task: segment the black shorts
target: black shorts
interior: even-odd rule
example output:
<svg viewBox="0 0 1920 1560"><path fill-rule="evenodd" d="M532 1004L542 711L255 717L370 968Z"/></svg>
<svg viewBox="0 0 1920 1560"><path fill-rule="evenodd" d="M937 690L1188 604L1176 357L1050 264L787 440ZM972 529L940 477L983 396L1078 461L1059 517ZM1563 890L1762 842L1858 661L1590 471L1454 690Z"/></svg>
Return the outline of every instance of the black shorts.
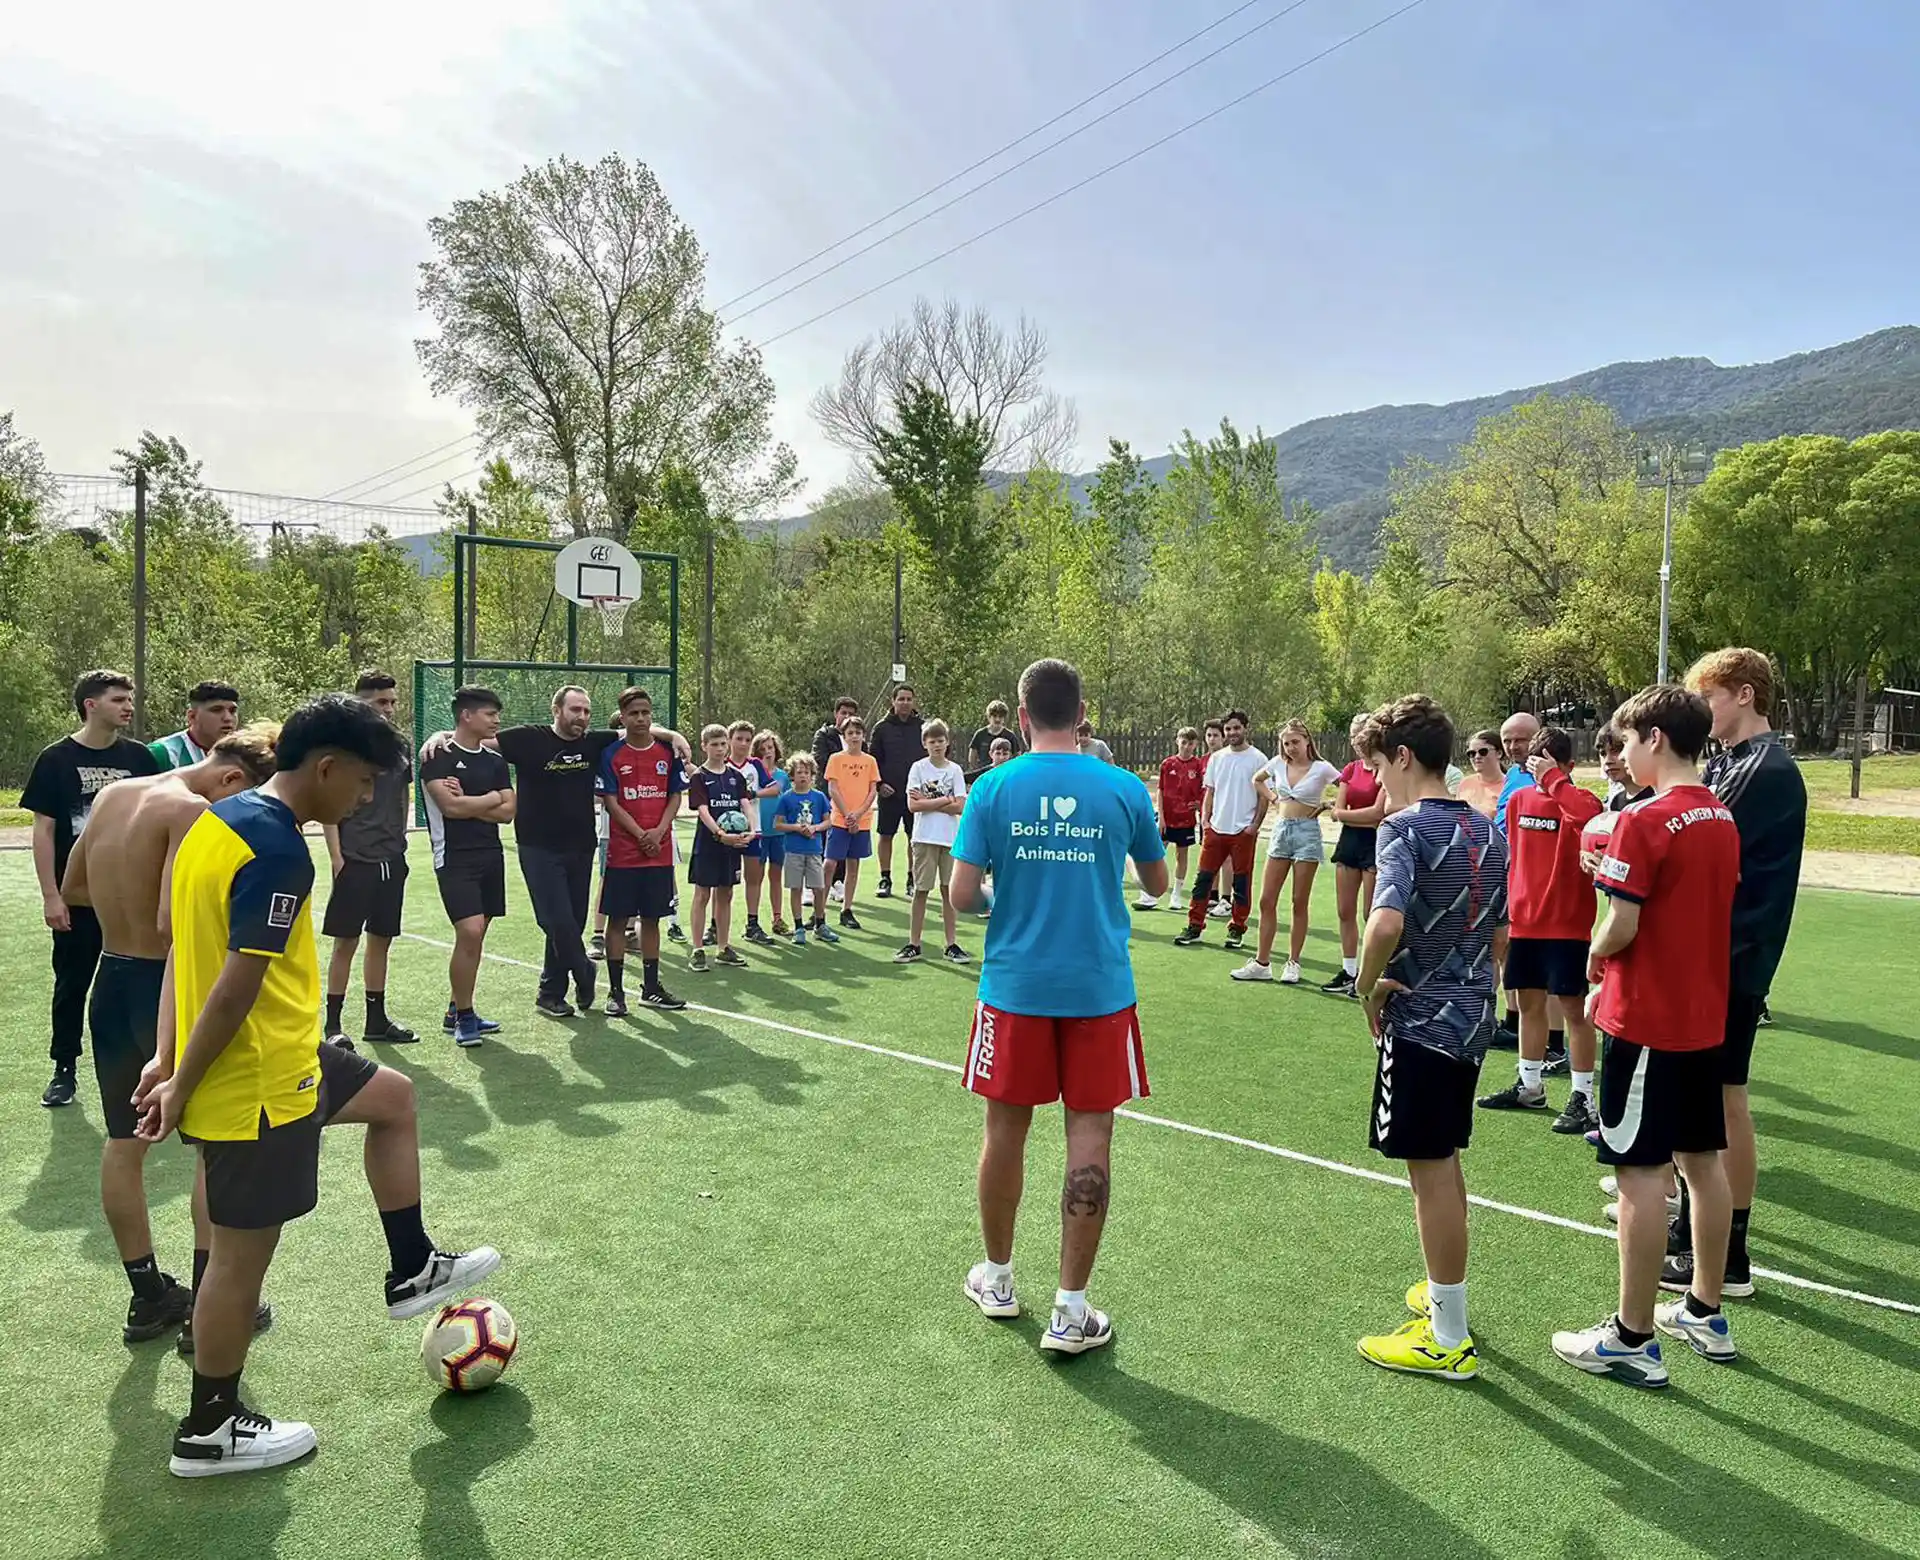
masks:
<svg viewBox="0 0 1920 1560"><path fill-rule="evenodd" d="M109 1139L132 1140L138 1118L131 1101L145 1065L154 1057L165 961L103 953L94 981L89 1008L94 1067Z"/></svg>
<svg viewBox="0 0 1920 1560"><path fill-rule="evenodd" d="M732 887L740 881L745 851L723 844L703 827L695 839L687 879L692 886L712 889Z"/></svg>
<svg viewBox="0 0 1920 1560"><path fill-rule="evenodd" d="M1764 996L1737 992L1730 989L1721 1058L1721 1080L1724 1084L1744 1087L1748 1083L1750 1064L1761 1013L1767 1004Z"/></svg>
<svg viewBox="0 0 1920 1560"><path fill-rule="evenodd" d="M339 875L334 879L325 911L322 934L330 938L356 938L364 934L391 939L400 935L408 865L404 857L382 862L345 861Z"/></svg>
<svg viewBox="0 0 1920 1560"><path fill-rule="evenodd" d="M1375 870L1376 829L1343 825L1332 856L1333 864L1363 871Z"/></svg>
<svg viewBox="0 0 1920 1560"><path fill-rule="evenodd" d="M892 796L881 795L878 800L878 834L883 838L891 839L905 826L910 837L912 832L911 816L907 804L907 797L904 789L897 789Z"/></svg>
<svg viewBox="0 0 1920 1560"><path fill-rule="evenodd" d="M1581 939L1541 938L1513 936L1509 941L1504 972L1504 986L1507 991L1542 990L1559 997L1585 997L1588 991L1587 975L1589 943Z"/></svg>
<svg viewBox="0 0 1920 1560"><path fill-rule="evenodd" d="M436 873L441 899L449 920L455 924L474 917L500 918L506 914L506 882L504 853L500 851L471 851L448 854Z"/></svg>
<svg viewBox="0 0 1920 1560"><path fill-rule="evenodd" d="M614 921L621 922L637 917L645 921L658 921L669 916L674 896L675 882L671 866L651 867L609 868L602 876L599 912Z"/></svg>
<svg viewBox="0 0 1920 1560"><path fill-rule="evenodd" d="M320 1133L379 1071L373 1059L332 1045L319 1045L320 1078L314 1110L307 1116L274 1128L262 1114L258 1137L244 1140L200 1140L182 1137L198 1144L206 1176L208 1212L213 1224L236 1229L272 1228L307 1214L317 1204Z"/></svg>
<svg viewBox="0 0 1920 1560"><path fill-rule="evenodd" d="M1181 828L1168 828L1163 826L1161 830L1161 839L1165 844L1181 847L1191 847L1196 841L1196 826L1188 826Z"/></svg>
<svg viewBox="0 0 1920 1560"><path fill-rule="evenodd" d="M1655 1168L1667 1164L1677 1154L1710 1152L1726 1148L1721 1047L1683 1051L1648 1049L1602 1031L1598 1109L1601 1121L1598 1160L1605 1165Z"/></svg>
<svg viewBox="0 0 1920 1560"><path fill-rule="evenodd" d="M1377 1060L1369 1138L1369 1145L1386 1157L1404 1160L1442 1160L1470 1146L1480 1065L1416 1043L1395 1040L1390 1028L1376 1043Z"/></svg>

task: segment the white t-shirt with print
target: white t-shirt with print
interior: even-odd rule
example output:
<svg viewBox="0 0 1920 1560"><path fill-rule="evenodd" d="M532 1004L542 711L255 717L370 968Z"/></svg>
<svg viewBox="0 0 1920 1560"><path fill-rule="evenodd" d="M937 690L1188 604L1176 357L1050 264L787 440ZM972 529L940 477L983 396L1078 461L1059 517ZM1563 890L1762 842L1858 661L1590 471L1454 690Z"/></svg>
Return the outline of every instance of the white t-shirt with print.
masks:
<svg viewBox="0 0 1920 1560"><path fill-rule="evenodd" d="M911 766L907 779L908 795L963 797L968 793L963 768L950 760L944 764L937 764L930 758L921 758ZM912 838L914 843L951 847L956 837L960 820L959 814L948 812L913 812Z"/></svg>
<svg viewBox="0 0 1920 1560"><path fill-rule="evenodd" d="M1250 745L1237 752L1228 746L1216 750L1208 760L1204 783L1213 793L1213 805L1208 827L1219 834L1240 834L1252 827L1257 809L1255 778L1268 762L1266 754Z"/></svg>

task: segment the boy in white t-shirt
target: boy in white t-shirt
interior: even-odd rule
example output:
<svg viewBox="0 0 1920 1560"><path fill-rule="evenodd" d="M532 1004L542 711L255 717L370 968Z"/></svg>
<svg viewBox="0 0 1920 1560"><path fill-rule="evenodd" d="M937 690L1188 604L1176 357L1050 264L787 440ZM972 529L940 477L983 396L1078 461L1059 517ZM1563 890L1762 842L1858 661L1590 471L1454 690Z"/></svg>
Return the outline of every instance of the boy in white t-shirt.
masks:
<svg viewBox="0 0 1920 1560"><path fill-rule="evenodd" d="M912 818L911 860L913 892L909 940L895 955L894 963L915 963L922 958L921 943L929 895L936 878L941 892L943 929L946 941L944 956L950 963L967 963L968 956L957 944L956 912L949 891L952 866L950 851L956 836L967 790L963 768L948 757L952 734L944 721L936 719L925 722L920 734L928 755L912 764L907 777L906 803Z"/></svg>
<svg viewBox="0 0 1920 1560"><path fill-rule="evenodd" d="M1267 761L1266 755L1247 741L1248 723L1245 713L1234 709L1222 717L1226 743L1208 758L1200 814L1204 836L1186 926L1174 940L1177 946L1192 946L1202 941L1209 899L1217 877L1230 882L1232 897L1226 949L1242 947L1251 908L1251 874L1260 823L1267 809L1267 799L1254 780Z"/></svg>

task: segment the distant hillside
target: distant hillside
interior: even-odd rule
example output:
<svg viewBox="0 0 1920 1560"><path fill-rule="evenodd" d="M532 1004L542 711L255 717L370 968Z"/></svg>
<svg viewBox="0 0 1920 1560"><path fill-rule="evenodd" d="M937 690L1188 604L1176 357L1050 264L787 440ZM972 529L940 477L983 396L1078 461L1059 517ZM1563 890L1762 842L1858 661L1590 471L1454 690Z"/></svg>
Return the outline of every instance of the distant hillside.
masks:
<svg viewBox="0 0 1920 1560"><path fill-rule="evenodd" d="M1279 474L1289 498L1309 503L1321 513L1320 534L1324 551L1341 567L1366 567L1372 561L1392 470L1411 456L1443 461L1471 436L1478 422L1544 392L1588 396L1611 407L1628 426L1647 433L1724 448L1789 433L1826 433L1850 438L1893 427L1920 427L1920 327L1902 325L1843 344L1758 365L1722 367L1700 357L1617 363L1560 381L1442 405L1391 405L1314 419L1276 436ZM1175 457L1166 454L1146 462L1146 469L1160 479L1171 469ZM1092 473L1072 478L1075 497L1083 502ZM783 535L804 527L810 516L779 522Z"/></svg>

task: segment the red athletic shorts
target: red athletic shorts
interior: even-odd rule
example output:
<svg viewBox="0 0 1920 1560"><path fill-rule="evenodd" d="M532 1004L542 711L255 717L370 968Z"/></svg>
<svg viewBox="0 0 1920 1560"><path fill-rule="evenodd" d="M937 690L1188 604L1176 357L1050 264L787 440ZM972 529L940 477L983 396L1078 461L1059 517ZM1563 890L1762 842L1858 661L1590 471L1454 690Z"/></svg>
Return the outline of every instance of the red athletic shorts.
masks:
<svg viewBox="0 0 1920 1560"><path fill-rule="evenodd" d="M1036 1106L1062 1100L1068 1109L1088 1113L1104 1112L1149 1094L1136 1006L1098 1017L1072 1018L1012 1014L978 1003L964 1077L967 1088L978 1094L1011 1105Z"/></svg>

